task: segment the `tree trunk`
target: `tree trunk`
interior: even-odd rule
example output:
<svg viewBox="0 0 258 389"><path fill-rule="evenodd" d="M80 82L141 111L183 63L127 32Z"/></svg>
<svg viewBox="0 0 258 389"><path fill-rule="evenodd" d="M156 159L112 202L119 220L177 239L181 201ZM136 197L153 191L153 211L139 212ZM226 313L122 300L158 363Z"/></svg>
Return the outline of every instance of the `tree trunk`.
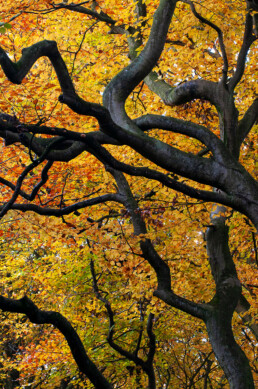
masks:
<svg viewBox="0 0 258 389"><path fill-rule="evenodd" d="M225 223L225 218L218 214L212 218L212 224L208 229L206 234L207 246L207 250L212 273L216 284L216 293L210 304L211 310L205 321L210 341L216 357L226 376L232 389L254 389L254 383L249 362L243 351L235 341L232 329L232 317L241 296L241 284L238 278L234 263L228 245L228 228ZM218 207L218 212L223 211L222 207Z"/></svg>
<svg viewBox="0 0 258 389"><path fill-rule="evenodd" d="M216 309L215 311L207 321L206 325L210 341L217 359L225 374L232 389L254 389L254 384L249 362L246 356L235 340L232 332L231 321L227 317L225 321L224 313Z"/></svg>

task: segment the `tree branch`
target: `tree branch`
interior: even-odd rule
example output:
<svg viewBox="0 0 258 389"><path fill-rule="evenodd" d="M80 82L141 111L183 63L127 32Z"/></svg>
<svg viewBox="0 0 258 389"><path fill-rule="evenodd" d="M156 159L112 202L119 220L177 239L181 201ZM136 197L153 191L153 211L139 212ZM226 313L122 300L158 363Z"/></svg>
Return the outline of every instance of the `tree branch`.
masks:
<svg viewBox="0 0 258 389"><path fill-rule="evenodd" d="M41 178L40 182L36 184L31 193L32 194L28 194L19 188L20 189L17 189L17 186L8 181L1 177L0 178L0 182L5 185L12 189L13 191L18 190L18 193L18 194L27 200L32 201L34 200L40 188L47 182L48 178L48 172L52 166L53 164L53 162L49 160L42 170L41 174Z"/></svg>
<svg viewBox="0 0 258 389"><path fill-rule="evenodd" d="M194 3L190 0L182 0L184 3L189 4L193 13L195 17L203 23L208 25L216 31L218 35L218 37L220 48L222 55L224 66L223 65L223 70L222 83L225 85L227 81L228 65L228 61L226 52L223 38L223 34L220 28L213 23L207 19L203 17L196 11Z"/></svg>
<svg viewBox="0 0 258 389"><path fill-rule="evenodd" d="M103 97L104 106L108 108L114 121L123 127L132 131L136 131L137 130L132 128L132 124L125 112L124 107L125 101L131 92L150 72L155 65L163 49L167 33L176 4L176 0L161 0L157 9L154 15L153 22L149 38L142 52L108 84L104 92ZM129 124L128 129L127 124Z"/></svg>
<svg viewBox="0 0 258 389"><path fill-rule="evenodd" d="M171 178L167 175L158 171L144 167L136 167L128 165L118 161L103 147L96 142L91 142L89 147L89 151L99 159L104 165L108 165L113 168L133 176L140 176L155 180L172 189L176 190L189 196L200 200L209 201L220 203L224 205L229 206L245 214L245 211L243 210L244 204L240 198L236 197L232 197L232 194L228 195L220 191L214 191L214 192L196 189L191 187L190 186ZM218 185L218 182L215 183Z"/></svg>
<svg viewBox="0 0 258 389"><path fill-rule="evenodd" d="M75 90L66 66L58 50L56 42L48 40L44 40L22 50L22 56L17 63L12 62L4 50L0 46L0 65L2 66L3 70L7 77L12 83L16 84L20 84L31 68L38 59L43 56L47 56L50 60L54 68L58 78L63 93L75 95Z"/></svg>
<svg viewBox="0 0 258 389"><path fill-rule="evenodd" d="M258 98L256 98L246 112L243 117L239 122L237 130L237 134L239 147L247 136L251 130L254 124L258 122Z"/></svg>
<svg viewBox="0 0 258 389"><path fill-rule="evenodd" d="M1 209L0 214L0 218L2 218L8 211L8 210L12 208L12 206L16 200L20 193L20 191L23 181L29 172L32 170L41 163L43 162L48 152L55 143L62 141L62 139L58 138L54 139L51 140L51 141L44 151L40 157L35 160L29 165L27 166L19 177L16 184L15 189L11 198ZM36 195L37 192L42 185L46 182L48 178L46 174L51 165L47 163L47 167L46 169L42 171L43 177L44 179L34 188L32 192L32 196Z"/></svg>
<svg viewBox="0 0 258 389"><path fill-rule="evenodd" d="M246 14L245 29L243 43L240 51L238 56L236 69L233 76L230 80L228 84L231 91L233 91L238 83L239 83L244 73L246 61L246 58L251 44L258 38L253 35L252 28L253 24L252 21L252 17L250 11Z"/></svg>
<svg viewBox="0 0 258 389"><path fill-rule="evenodd" d="M152 267L155 271L157 278L158 285L157 290L154 291L154 295L160 298L171 306L182 310L196 317L204 319L207 312L204 306L178 296L171 291L171 279L169 266L167 264L159 255L155 249L150 239L142 239L140 242L140 246L145 259ZM135 234L145 234L147 230L146 229L145 223L142 219L140 213L138 212L138 205L125 178L121 173L109 168L109 170L116 180L120 195L122 195L126 201L124 204L127 208L132 218Z"/></svg>
<svg viewBox="0 0 258 389"><path fill-rule="evenodd" d="M116 21L110 17L102 11L99 13L91 9L89 9L81 5L81 4L85 4L87 2L82 2L84 3L78 4L73 3L67 4L62 3L56 4L52 3L53 8L57 10L60 9L66 9L75 12L81 13L92 17L98 20L106 23L111 25L115 25Z"/></svg>
<svg viewBox="0 0 258 389"><path fill-rule="evenodd" d="M134 121L139 128L144 131L157 128L189 136L198 140L204 144L213 154L215 160L219 161L221 163L227 164L228 150L223 143L218 137L205 127L191 122L167 116L164 116L148 114L140 117L134 120Z"/></svg>
<svg viewBox="0 0 258 389"><path fill-rule="evenodd" d="M155 345L151 344L149 354L151 351L151 357L147 359L147 363L141 358L138 357L136 353L132 353L126 350L113 341L115 323L114 318L114 314L110 303L107 298L103 297L99 289L96 275L95 270L93 259L91 257L90 266L93 283L93 289L97 299L104 303L108 315L109 321L109 331L108 335L107 340L110 346L121 355L128 359L128 360L133 362L137 365L140 366L147 375L151 384L148 389L156 389L154 370L152 364L155 351ZM153 338L155 344L155 336L152 332L152 325L148 320L147 331L150 338L150 335L153 342Z"/></svg>
<svg viewBox="0 0 258 389"><path fill-rule="evenodd" d="M100 196L90 199L78 202L68 206L59 209L53 208L42 207L38 205L32 204L13 204L9 209L17 210L22 212L26 212L31 211L41 215L60 217L61 216L68 215L80 209L95 205L104 203L108 201L113 201L123 203L121 198L118 194L114 193L112 194L108 194ZM3 212L4 206L1 206L0 209L1 213Z"/></svg>
<svg viewBox="0 0 258 389"><path fill-rule="evenodd" d="M166 105L171 106L176 106L184 104L191 101L195 99L201 99L209 101L211 104L216 105L216 93L217 83L210 81L200 79L191 81L185 82L176 87L172 87L163 80L159 80L158 76L155 72L151 72L150 74L146 76L144 80L149 89L158 95Z"/></svg>
<svg viewBox="0 0 258 389"><path fill-rule="evenodd" d="M51 324L63 334L69 346L75 361L80 371L87 376L96 388L101 389L113 389L112 385L108 382L97 367L88 356L83 345L81 340L73 327L66 318L57 312L51 311L45 311L40 309L26 296L18 300L11 299L0 296L0 309L6 312L12 312L25 314L33 324Z"/></svg>

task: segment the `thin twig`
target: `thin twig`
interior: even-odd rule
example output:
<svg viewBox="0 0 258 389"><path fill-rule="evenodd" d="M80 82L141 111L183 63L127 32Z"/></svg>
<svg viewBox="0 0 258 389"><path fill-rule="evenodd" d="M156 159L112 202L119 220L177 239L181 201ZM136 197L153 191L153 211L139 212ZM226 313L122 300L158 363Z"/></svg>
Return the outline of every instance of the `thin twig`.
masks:
<svg viewBox="0 0 258 389"><path fill-rule="evenodd" d="M203 23L208 25L216 31L218 35L219 43L223 60L224 65L223 68L223 72L222 81L225 85L227 80L228 66L228 61L224 43L222 30L216 25L202 16L196 11L194 3L190 0L182 0L183 3L189 4L192 11L195 17L201 21Z"/></svg>

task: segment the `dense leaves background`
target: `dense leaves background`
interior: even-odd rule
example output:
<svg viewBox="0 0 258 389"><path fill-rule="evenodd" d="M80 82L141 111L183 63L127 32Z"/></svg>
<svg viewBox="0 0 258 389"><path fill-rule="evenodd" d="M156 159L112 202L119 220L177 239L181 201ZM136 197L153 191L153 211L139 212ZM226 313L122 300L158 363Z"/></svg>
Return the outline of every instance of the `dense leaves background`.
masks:
<svg viewBox="0 0 258 389"><path fill-rule="evenodd" d="M70 322L80 337L87 353L113 387L148 387L147 367L141 361L149 362L154 372L157 388L229 388L225 374L214 355L203 321L187 314L153 296L157 283L154 269L144 256L140 241L150 239L155 250L170 270L173 293L200 304L211 302L216 292L216 285L208 262L206 229L213 224L212 212L218 212L229 229L229 246L242 287L242 294L251 306L248 312L239 303L233 316L234 337L248 358L255 383L257 383L257 277L258 255L254 221L235 200L236 191L226 191L228 208L217 208L216 199L187 195L145 175L126 175L130 191L119 175L93 146L82 144L85 136L91 132L108 133L96 115L79 114L78 109L60 98L60 81L47 55L39 58L18 84L1 70L0 131L3 142L0 149L1 203L9 205L7 215L1 207L1 295L13 299L19 299L26 295L42 310L59 312ZM149 38L154 13L162 1L88 1L80 3L21 0L1 4L0 45L11 61L16 62L26 53L23 49L46 39L56 42L78 95L87 102L102 104L104 89L114 77L141 53ZM214 104L205 97L188 97L176 104L165 101L163 88L181 87L191 81L204 79L216 83L221 79L225 65L217 31L194 15L188 2L177 2L161 56L152 68L151 77L142 79L126 99L125 112L140 127L139 117L149 114L167 116L204 126L224 142L234 157L235 147L225 135L227 128ZM80 373L63 335L53 326L32 324L26 316L4 311L1 315L1 378L3 387L62 388L92 387L88 379ZM239 113L238 119L247 129L241 143L239 161L253 177L257 179L257 114L254 107L257 102L257 42L255 32L256 9L251 8L248 28L246 17L248 3L241 1L208 1L195 1L197 12L222 30L228 64L227 79L235 75L237 59L248 29L253 40L245 60L244 72L234 91L234 101ZM105 147L116 160L135 167L152 169L176 183L188 185L199 191L208 191L224 199L220 185L214 191L211 184L166 168L115 135ZM201 140L173 127L150 126L147 135L192 155L211 161L215 154ZM14 205L9 202L27 166L41 154L39 138L55 153L54 164L48 154L26 174ZM51 146L49 140L52 136L65 135L64 130L73 131L66 140L65 146ZM26 197L41 180L43 166L48 178L34 196ZM126 202L116 200L123 191L128 195ZM34 204L36 212L27 211L27 204ZM134 227L141 224L140 219L146 224L146 230ZM80 205L61 212L72 204ZM245 114L249 108L250 124ZM112 98L106 93L107 102Z"/></svg>

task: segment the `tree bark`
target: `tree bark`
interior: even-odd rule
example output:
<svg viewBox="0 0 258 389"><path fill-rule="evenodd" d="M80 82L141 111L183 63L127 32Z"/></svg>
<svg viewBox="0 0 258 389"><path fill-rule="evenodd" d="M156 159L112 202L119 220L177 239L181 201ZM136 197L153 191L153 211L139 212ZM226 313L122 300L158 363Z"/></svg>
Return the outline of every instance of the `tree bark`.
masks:
<svg viewBox="0 0 258 389"><path fill-rule="evenodd" d="M248 359L240 347L235 340L232 329L232 317L241 296L241 284L238 278L234 263L228 245L228 228L225 223L225 218L216 214L212 221L212 225L208 229L206 234L207 248L211 270L216 284L216 293L210 304L213 309L209 312L205 321L210 341L215 354L229 382L230 388L235 389L254 389L254 384L251 370ZM223 211L222 207L219 207L218 211Z"/></svg>
<svg viewBox="0 0 258 389"><path fill-rule="evenodd" d="M227 306L224 306L225 309L217 308L206 322L206 325L209 337L212 347L221 367L224 371L229 383L231 389L254 389L254 383L248 359L240 347L236 342L232 330L231 321L231 317L228 317L227 310Z"/></svg>

